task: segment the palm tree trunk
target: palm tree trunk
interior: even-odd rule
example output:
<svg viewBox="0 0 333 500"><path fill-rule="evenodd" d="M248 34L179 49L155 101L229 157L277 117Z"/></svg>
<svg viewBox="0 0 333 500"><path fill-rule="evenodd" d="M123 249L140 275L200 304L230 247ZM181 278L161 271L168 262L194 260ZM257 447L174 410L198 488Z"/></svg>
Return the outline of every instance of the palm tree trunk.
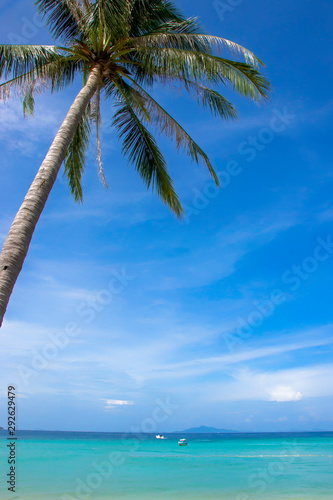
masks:
<svg viewBox="0 0 333 500"><path fill-rule="evenodd" d="M0 328L14 286L24 263L35 228L57 176L69 145L72 139L79 122L90 100L94 94L101 80L101 68L97 65L90 73L86 84L79 93L69 110L33 182L13 222L0 254Z"/></svg>

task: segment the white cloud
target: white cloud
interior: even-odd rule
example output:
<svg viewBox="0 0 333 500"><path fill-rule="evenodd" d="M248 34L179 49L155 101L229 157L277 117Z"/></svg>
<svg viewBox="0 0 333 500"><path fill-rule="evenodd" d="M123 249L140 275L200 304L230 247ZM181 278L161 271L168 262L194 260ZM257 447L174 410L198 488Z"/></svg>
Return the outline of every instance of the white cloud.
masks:
<svg viewBox="0 0 333 500"><path fill-rule="evenodd" d="M132 405L135 403L132 401L124 400L106 399L102 399L102 401L105 401L105 411L111 410L119 406L125 406Z"/></svg>
<svg viewBox="0 0 333 500"><path fill-rule="evenodd" d="M111 399L109 400L105 400L107 405L114 405L118 406L127 405L132 405L133 403L133 401L121 400L115 400Z"/></svg>
<svg viewBox="0 0 333 500"><path fill-rule="evenodd" d="M284 386L279 386L269 391L271 401L281 402L294 401L299 401L302 397L302 393L298 391L296 391L290 387Z"/></svg>

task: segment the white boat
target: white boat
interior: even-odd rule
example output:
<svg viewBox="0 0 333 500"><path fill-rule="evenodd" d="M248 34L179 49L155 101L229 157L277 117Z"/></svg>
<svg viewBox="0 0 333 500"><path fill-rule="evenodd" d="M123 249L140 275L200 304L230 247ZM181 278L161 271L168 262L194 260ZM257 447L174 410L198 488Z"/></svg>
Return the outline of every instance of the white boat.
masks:
<svg viewBox="0 0 333 500"><path fill-rule="evenodd" d="M157 436L156 434L156 439L166 439L163 435L159 434Z"/></svg>
<svg viewBox="0 0 333 500"><path fill-rule="evenodd" d="M178 442L179 445L182 446L187 446L188 443L187 443L186 439L180 439Z"/></svg>

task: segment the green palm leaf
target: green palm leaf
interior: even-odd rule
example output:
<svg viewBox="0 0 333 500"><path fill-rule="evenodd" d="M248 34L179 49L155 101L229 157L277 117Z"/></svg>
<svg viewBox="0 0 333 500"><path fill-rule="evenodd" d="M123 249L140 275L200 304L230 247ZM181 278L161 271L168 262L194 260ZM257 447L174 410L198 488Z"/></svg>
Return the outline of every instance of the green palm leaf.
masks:
<svg viewBox="0 0 333 500"><path fill-rule="evenodd" d="M83 193L81 183L82 175L85 169L86 155L88 149L91 130L89 113L90 115L90 107L88 107L79 124L76 130L73 138L67 151L64 163L65 167L65 174L67 175L69 186L71 193L74 197L75 201L83 203Z"/></svg>
<svg viewBox="0 0 333 500"><path fill-rule="evenodd" d="M96 0L92 7L90 16L89 29L90 37L94 40L94 33L97 36L100 42L109 37L114 44L119 39L128 37L130 17L129 2L126 0Z"/></svg>
<svg viewBox="0 0 333 500"><path fill-rule="evenodd" d="M154 0L133 0L131 11L131 17L132 21L130 27L130 37L136 37L158 29L162 25L169 22L183 22L184 18L172 2L168 1Z"/></svg>
<svg viewBox="0 0 333 500"><path fill-rule="evenodd" d="M168 23L160 27L157 33L149 33L140 37L131 39L131 46L136 47L167 48L189 50L212 54L215 49L221 54L224 49L228 50L231 55L240 56L244 58L245 62L256 67L263 64L253 53L240 45L225 39L219 37L211 36L195 32L197 27L196 19L195 18L179 23Z"/></svg>
<svg viewBox="0 0 333 500"><path fill-rule="evenodd" d="M150 95L141 87L133 81L135 88L133 88L122 81L121 91L131 106L138 112L142 119L148 123L152 124L163 134L170 138L175 140L177 149L182 149L186 152L193 162L199 164L201 160L218 186L219 184L218 178L212 165L208 157L200 147L174 118Z"/></svg>
<svg viewBox="0 0 333 500"><path fill-rule="evenodd" d="M66 58L59 56L53 62L45 64L31 71L22 74L0 85L0 99L6 100L13 92L21 98L23 102L23 108L24 114L33 114L34 100L34 95L39 94L48 89L52 92L61 90L67 86L72 84L76 75L83 67L82 61Z"/></svg>
<svg viewBox="0 0 333 500"><path fill-rule="evenodd" d="M136 113L134 112L133 107L124 100L118 104L118 110L114 117L113 123L123 141L122 151L128 157L128 161L134 165L147 187L157 191L163 202L180 218L183 214L183 210L178 197L174 189L172 180L167 170L166 162L153 137L143 124Z"/></svg>
<svg viewBox="0 0 333 500"><path fill-rule="evenodd" d="M193 81L196 83L208 85L212 84L216 85L228 82L241 94L254 100L259 101L263 98L267 98L270 87L268 80L260 74L258 70L253 66L249 64L240 62L236 62L205 53L181 49L159 48L141 48L136 52L135 57L140 64L142 69L141 80L145 81L146 75L148 76L148 80L154 78L164 83L174 79L179 79Z"/></svg>
<svg viewBox="0 0 333 500"><path fill-rule="evenodd" d="M76 37L80 37L85 25L84 20L86 13L82 7L81 3L74 0L36 0L36 4L39 12L46 21L46 23L52 34L55 38L60 38L65 41L69 41Z"/></svg>
<svg viewBox="0 0 333 500"><path fill-rule="evenodd" d="M184 84L185 89L187 90L190 95L194 94L197 99L198 105L202 105L204 109L209 109L212 114L226 120L234 120L238 118L237 110L236 109L231 102L215 90L200 84L183 79L180 79L180 82Z"/></svg>
<svg viewBox="0 0 333 500"><path fill-rule="evenodd" d="M58 50L56 46L32 45L0 45L0 78L6 78L10 75L14 78L18 77L23 74L38 70L47 64L56 60L59 56Z"/></svg>

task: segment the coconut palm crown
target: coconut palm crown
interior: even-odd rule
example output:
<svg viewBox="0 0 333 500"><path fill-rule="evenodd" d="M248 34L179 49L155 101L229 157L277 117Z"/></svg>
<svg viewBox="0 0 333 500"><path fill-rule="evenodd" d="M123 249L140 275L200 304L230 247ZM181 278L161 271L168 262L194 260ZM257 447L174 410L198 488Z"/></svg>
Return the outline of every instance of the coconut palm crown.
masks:
<svg viewBox="0 0 333 500"><path fill-rule="evenodd" d="M52 92L59 91L72 84L77 76L83 77L83 87L71 107L13 223L0 256L0 326L2 321L11 293L24 261L35 228L63 161L71 192L77 202L83 200L81 183L92 126L96 127L99 174L102 182L106 185L102 162L99 137L101 121L100 104L102 99L112 102L113 126L121 139L123 153L134 166L148 188L155 190L166 205L180 218L184 213L167 169L166 162L149 128L153 127L159 132L173 139L177 148L185 151L194 162L204 164L218 186L218 178L206 154L182 127L149 93L155 84L174 84L182 87L214 115L229 120L237 119L236 108L216 90L221 84L230 86L241 95L257 101L267 98L269 91L269 83L258 70L262 62L250 51L233 42L214 36L202 34L196 18L185 19L168 0L36 0L37 7L59 45L0 45L0 76L5 82L0 85L0 97L5 100L13 91L22 96L24 114L33 113L35 95L49 88ZM243 61L236 61L222 57L225 50Z"/></svg>

